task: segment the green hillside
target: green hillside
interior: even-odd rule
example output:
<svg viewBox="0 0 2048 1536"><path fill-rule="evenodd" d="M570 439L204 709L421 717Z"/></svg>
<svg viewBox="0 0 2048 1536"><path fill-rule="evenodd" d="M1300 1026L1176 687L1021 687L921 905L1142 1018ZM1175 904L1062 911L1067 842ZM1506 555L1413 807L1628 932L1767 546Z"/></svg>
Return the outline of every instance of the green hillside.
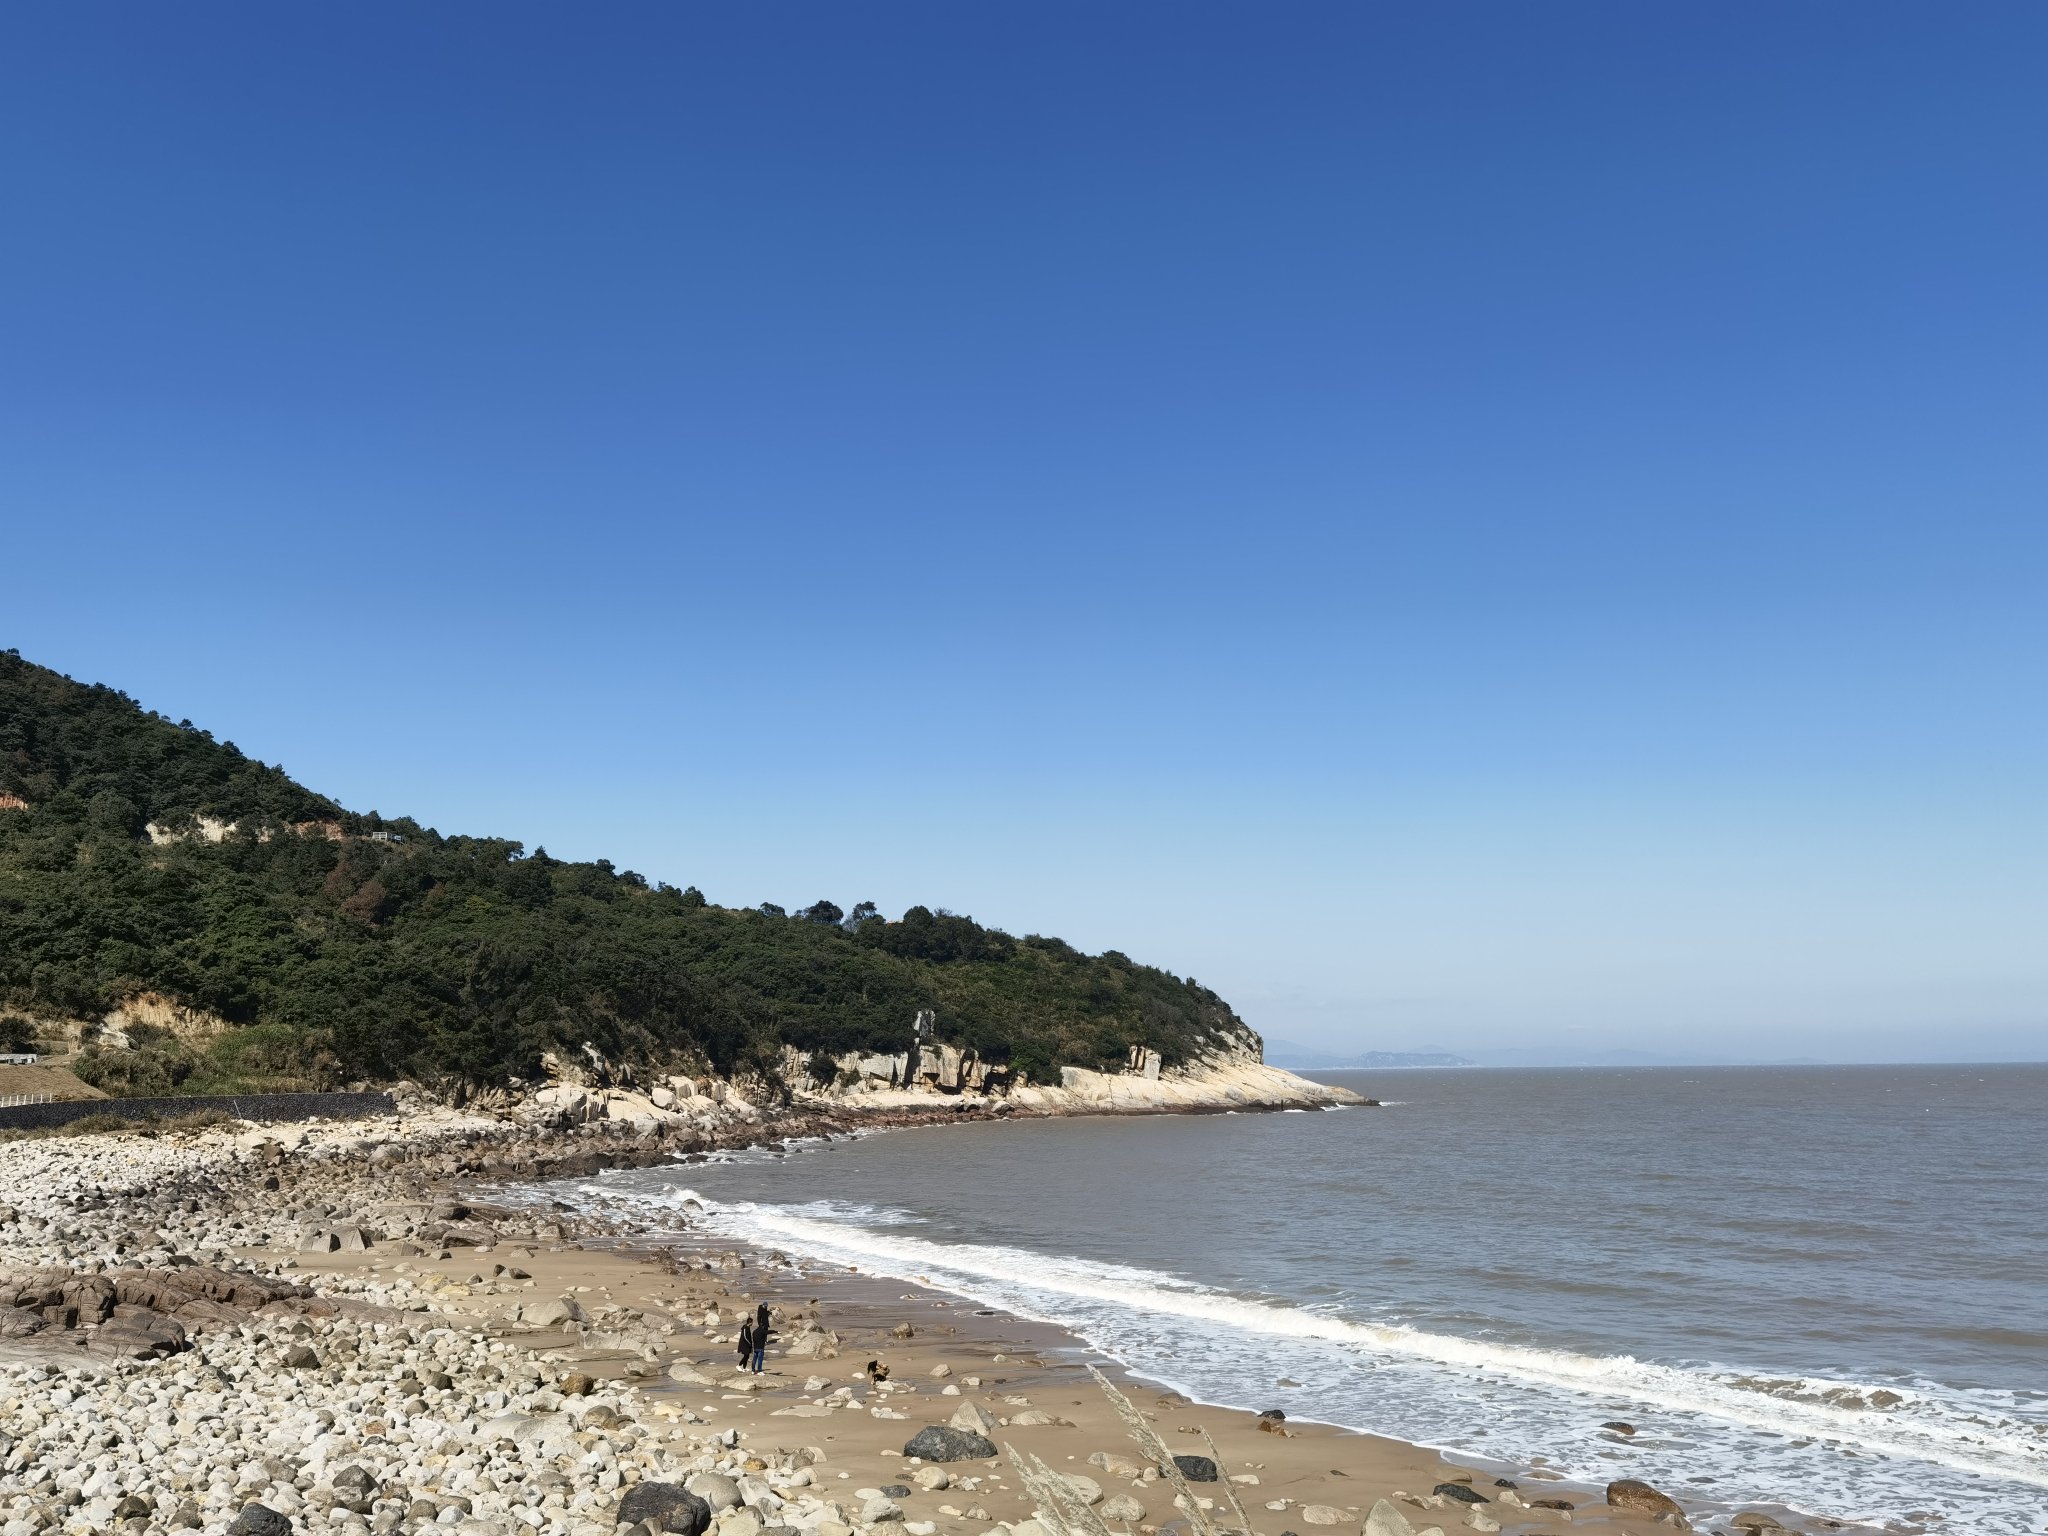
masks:
<svg viewBox="0 0 2048 1536"><path fill-rule="evenodd" d="M798 914L725 908L610 864L561 862L509 839L443 835L409 821L353 813L195 726L149 713L114 689L77 682L0 652L0 1015L0 1037L32 1035L35 1020L96 1019L134 997L152 993L235 1026L216 1040L191 1041L162 1030L130 1030L131 1049L88 1051L79 1071L112 1091L167 1092L411 1077L494 1082L535 1073L542 1052L592 1042L614 1059L771 1072L785 1043L809 1054L903 1050L917 1009L935 1009L938 1036L1042 1081L1061 1064L1113 1067L1141 1043L1178 1062L1216 1031L1245 1028L1215 993L1112 951L1092 958L1053 938L1015 936L916 906L895 922L821 903Z"/></svg>

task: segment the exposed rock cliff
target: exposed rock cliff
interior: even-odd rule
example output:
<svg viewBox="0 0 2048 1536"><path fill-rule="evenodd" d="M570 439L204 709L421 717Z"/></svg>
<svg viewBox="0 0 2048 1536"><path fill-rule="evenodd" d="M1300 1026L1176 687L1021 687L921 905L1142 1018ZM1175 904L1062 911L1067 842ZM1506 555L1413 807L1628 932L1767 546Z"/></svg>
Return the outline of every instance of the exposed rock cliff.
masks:
<svg viewBox="0 0 2048 1536"><path fill-rule="evenodd" d="M1319 1084L1251 1058L1214 1058L1183 1069L1169 1070L1152 1079L1132 1073L1106 1074L1073 1067L1064 1068L1059 1087L1027 1085L1012 1090L1008 1099L1018 1107L1048 1113L1196 1112L1241 1109L1320 1108L1364 1102L1347 1089Z"/></svg>

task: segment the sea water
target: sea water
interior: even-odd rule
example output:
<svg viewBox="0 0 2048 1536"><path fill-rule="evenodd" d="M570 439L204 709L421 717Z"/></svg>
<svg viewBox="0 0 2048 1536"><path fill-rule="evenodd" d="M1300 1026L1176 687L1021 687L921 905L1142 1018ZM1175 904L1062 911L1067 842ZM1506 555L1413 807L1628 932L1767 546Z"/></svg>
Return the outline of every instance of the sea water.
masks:
<svg viewBox="0 0 2048 1536"><path fill-rule="evenodd" d="M806 1258L919 1281L1070 1328L1099 1350L1200 1400L1346 1425L1510 1464L1538 1457L1577 1479L1646 1478L1697 1508L1766 1501L1850 1521L1938 1517L1954 1530L2039 1533L2048 1518L2048 1066L1935 1067L1323 1073L1386 1107L1274 1114L1015 1121L907 1131L606 1176L581 1190Z"/></svg>

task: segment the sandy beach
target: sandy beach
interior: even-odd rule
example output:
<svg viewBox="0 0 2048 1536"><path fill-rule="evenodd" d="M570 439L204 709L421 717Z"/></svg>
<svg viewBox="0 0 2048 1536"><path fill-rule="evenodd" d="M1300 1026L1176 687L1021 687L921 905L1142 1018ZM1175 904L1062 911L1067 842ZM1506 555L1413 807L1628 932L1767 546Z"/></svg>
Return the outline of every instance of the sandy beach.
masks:
<svg viewBox="0 0 2048 1536"><path fill-rule="evenodd" d="M714 1535L1081 1536L1366 1530L1649 1531L1670 1526L1534 1465L1479 1469L1394 1440L1193 1404L1099 1358L1056 1327L984 1310L932 1290L686 1235L657 1242L619 1220L503 1197L509 1179L634 1161L659 1149L627 1132L547 1130L439 1107L396 1121L148 1135L31 1138L0 1145L0 1253L0 1536L191 1528L263 1536L289 1532L535 1531L552 1536L610 1536L654 1511L657 1529L689 1529L689 1509L656 1509L667 1490L690 1484L706 1498ZM1103 1365L1172 1457L1214 1457L1216 1480L1190 1482L1191 1512L1088 1372ZM765 1302L775 1321L764 1374L742 1375L732 1341L743 1316ZM974 1426L976 1453L945 1462L904 1453L913 1436L933 1426ZM1064 1476L1084 1503L1061 1512L1025 1489L1013 1453ZM735 1114L700 1127L699 1138L740 1145L784 1128Z"/></svg>

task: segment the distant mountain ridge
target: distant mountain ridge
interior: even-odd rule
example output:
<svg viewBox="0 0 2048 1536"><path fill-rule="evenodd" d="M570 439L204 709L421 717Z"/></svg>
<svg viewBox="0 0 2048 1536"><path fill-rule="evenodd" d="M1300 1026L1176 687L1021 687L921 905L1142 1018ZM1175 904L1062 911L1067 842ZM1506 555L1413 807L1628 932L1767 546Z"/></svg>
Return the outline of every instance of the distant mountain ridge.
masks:
<svg viewBox="0 0 2048 1536"><path fill-rule="evenodd" d="M1306 1071L1372 1070L1435 1067L1520 1068L1525 1069L1748 1066L1813 1066L1829 1064L1821 1059L1808 1057L1759 1059L1680 1051L1664 1052L1625 1048L1591 1049L1541 1045L1480 1050L1468 1056L1440 1050L1406 1051L1377 1051L1344 1055L1271 1038L1266 1043L1266 1060L1273 1065Z"/></svg>
<svg viewBox="0 0 2048 1536"><path fill-rule="evenodd" d="M1266 1047L1266 1059L1269 1064L1295 1070L1387 1070L1417 1068L1467 1067L1479 1064L1465 1057L1439 1050L1411 1051L1371 1051L1350 1055L1340 1055L1278 1040L1268 1040Z"/></svg>
<svg viewBox="0 0 2048 1536"><path fill-rule="evenodd" d="M1597 1050L1537 1046L1483 1051L1478 1054L1478 1065L1507 1068L1595 1068L1715 1066L1805 1066L1829 1064L1818 1058L1759 1058L1690 1051L1655 1051L1625 1048Z"/></svg>

